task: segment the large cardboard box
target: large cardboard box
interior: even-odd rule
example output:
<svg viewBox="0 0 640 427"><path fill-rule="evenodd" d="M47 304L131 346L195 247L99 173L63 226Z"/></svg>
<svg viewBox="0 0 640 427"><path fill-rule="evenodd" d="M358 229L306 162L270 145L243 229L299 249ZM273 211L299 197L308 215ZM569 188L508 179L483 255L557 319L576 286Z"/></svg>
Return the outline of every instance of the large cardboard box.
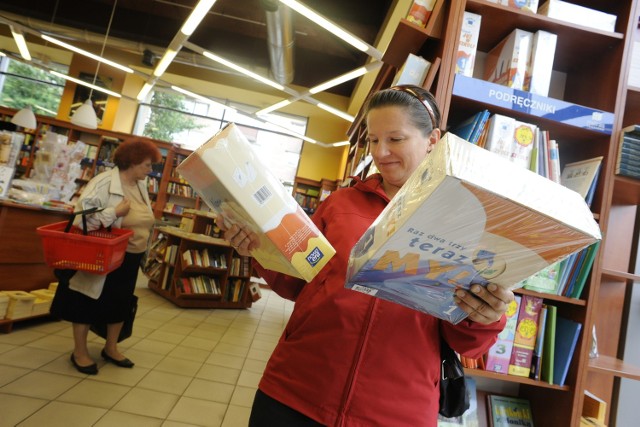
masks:
<svg viewBox="0 0 640 427"><path fill-rule="evenodd" d="M600 230L583 198L577 193L447 132L354 247L349 260L346 287L412 308L457 323L467 316L453 301L453 292L459 288L467 289L474 284L485 286L491 282L509 288L521 285L521 281L551 264L601 239Z"/></svg>
<svg viewBox="0 0 640 427"><path fill-rule="evenodd" d="M185 178L207 205L230 220L244 222L260 236L260 247L250 254L265 268L284 273L310 281L327 263L336 252L291 195L251 148L249 142L235 124L231 123L190 155L177 167L177 171Z"/></svg>

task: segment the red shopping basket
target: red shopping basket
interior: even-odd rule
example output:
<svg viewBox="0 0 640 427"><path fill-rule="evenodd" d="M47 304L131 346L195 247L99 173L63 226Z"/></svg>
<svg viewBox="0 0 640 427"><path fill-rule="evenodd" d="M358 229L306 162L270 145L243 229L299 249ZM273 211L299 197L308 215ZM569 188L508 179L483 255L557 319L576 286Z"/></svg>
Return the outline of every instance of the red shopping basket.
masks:
<svg viewBox="0 0 640 427"><path fill-rule="evenodd" d="M122 264L129 238L134 233L130 230L114 228L86 232L86 225L85 214L97 212L99 209L90 209L79 212L75 212L69 221L64 221L43 226L37 228L37 232L42 239L45 261L48 266L58 269L68 269L79 270L97 274L106 274L117 268ZM84 230L72 225L74 217L82 213Z"/></svg>

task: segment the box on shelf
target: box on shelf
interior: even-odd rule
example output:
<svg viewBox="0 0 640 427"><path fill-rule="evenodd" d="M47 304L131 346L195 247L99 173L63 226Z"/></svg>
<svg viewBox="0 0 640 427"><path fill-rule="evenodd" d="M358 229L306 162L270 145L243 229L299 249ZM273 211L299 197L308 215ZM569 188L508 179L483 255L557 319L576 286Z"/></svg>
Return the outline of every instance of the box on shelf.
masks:
<svg viewBox="0 0 640 427"><path fill-rule="evenodd" d="M548 97L557 41L557 35L546 31L540 30L534 33L531 49L530 58L527 64L524 87L523 89L532 93L543 96Z"/></svg>
<svg viewBox="0 0 640 427"><path fill-rule="evenodd" d="M30 315L32 316L43 315L49 313L52 301L53 299L36 297L33 303Z"/></svg>
<svg viewBox="0 0 640 427"><path fill-rule="evenodd" d="M31 316L32 307L35 301L36 297L25 291L5 291L9 298L9 303L7 308L6 317L8 319L18 319Z"/></svg>
<svg viewBox="0 0 640 427"><path fill-rule="evenodd" d="M573 24L611 32L615 31L617 16L575 4L559 0L546 0L548 1L538 8L538 14L544 15L548 17L569 22Z"/></svg>
<svg viewBox="0 0 640 427"><path fill-rule="evenodd" d="M38 298L52 300L55 295L55 290L47 289L36 289L38 290L33 290L28 293L30 293Z"/></svg>
<svg viewBox="0 0 640 427"><path fill-rule="evenodd" d="M516 28L505 38L487 53L485 61L484 79L491 82L516 89L523 90L525 83L525 77L527 73L527 65L530 56L533 39L533 33Z"/></svg>
<svg viewBox="0 0 640 427"><path fill-rule="evenodd" d="M176 169L196 191L207 205L230 221L242 221L260 236L260 247L252 252L252 256L265 268L302 278L310 282L335 254L334 249L291 195L251 148L249 142L235 124L231 123L185 159Z"/></svg>
<svg viewBox="0 0 640 427"><path fill-rule="evenodd" d="M414 0L411 5L406 19L411 22L412 22L421 27L425 27L431 15L437 0Z"/></svg>
<svg viewBox="0 0 640 427"><path fill-rule="evenodd" d="M469 77L473 76L474 67L481 22L481 15L476 14L469 12L464 12L463 20L456 57L455 73L464 75Z"/></svg>
<svg viewBox="0 0 640 427"><path fill-rule="evenodd" d="M410 53L403 65L397 73L392 84L392 86L408 84L422 86L431 65L431 63L422 57Z"/></svg>
<svg viewBox="0 0 640 427"><path fill-rule="evenodd" d="M5 318L9 302L9 297L4 291L0 291L0 320L1 320Z"/></svg>
<svg viewBox="0 0 640 427"><path fill-rule="evenodd" d="M536 13L538 9L539 0L488 0L489 2L494 3L501 4L501 5L523 10L524 11L528 11Z"/></svg>
<svg viewBox="0 0 640 427"><path fill-rule="evenodd" d="M491 283L510 288L518 286L523 279L601 239L600 230L583 198L575 192L447 132L354 247L349 258L346 287L412 308L457 323L467 315L453 302L453 292L459 288L467 289L474 284L486 285Z"/></svg>

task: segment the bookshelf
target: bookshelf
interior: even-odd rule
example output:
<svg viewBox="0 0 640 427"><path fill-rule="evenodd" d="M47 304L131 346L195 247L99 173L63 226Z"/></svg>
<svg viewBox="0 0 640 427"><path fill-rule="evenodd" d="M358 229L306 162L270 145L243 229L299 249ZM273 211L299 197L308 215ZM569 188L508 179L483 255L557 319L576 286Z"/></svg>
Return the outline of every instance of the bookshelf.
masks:
<svg viewBox="0 0 640 427"><path fill-rule="evenodd" d="M440 61L438 76L424 84L435 96L442 110L442 129L453 127L485 107L493 114L504 114L546 129L559 143L561 165L599 156L603 156L603 167L591 208L605 236L580 299L518 290L521 294L532 293L557 306L559 315L583 324L564 387L524 378L472 369L465 370L468 374L482 379L482 387L508 389L511 395L530 399L536 425L579 426L585 388L609 403L615 400L615 377L638 379L638 368L620 359L624 338L621 333L631 286L638 278L630 266L637 256L638 238L638 205L640 198L640 181L614 175L615 157L621 127L640 122L640 93L637 88L627 88L626 78L630 54L638 20L637 2L597 2L581 0L571 2L618 16L615 32L605 32L481 0L452 0L433 13L431 19L440 24L422 29L402 19L383 58L383 63L371 91L389 86L409 53L419 55L432 62ZM558 35L552 78L561 87L546 97L536 97L528 93L493 84L476 77L483 74L474 72L474 78L455 75L455 54L465 11L482 15L477 54L482 56L517 27L530 32L544 30ZM348 132L351 145L347 161L347 176L366 152L364 120L360 112ZM595 323L601 358L590 360L591 329ZM602 118L597 127L577 119L582 115ZM530 105L531 99L557 113L543 113ZM576 112L571 121L560 113ZM503 95L501 100L489 95L498 92ZM598 61L591 60L597 51Z"/></svg>
<svg viewBox="0 0 640 427"><path fill-rule="evenodd" d="M339 180L333 181L324 178L319 181L309 179L300 177L295 177L292 193L297 202L303 209L309 215L313 214L321 202L329 195L336 190L340 182Z"/></svg>
<svg viewBox="0 0 640 427"><path fill-rule="evenodd" d="M185 308L233 308L237 309L251 307L252 299L250 294L251 258L241 256L224 240L219 237L213 213L188 209L183 220L183 228L161 226L154 229L154 237L143 270L149 279L149 288L176 305Z"/></svg>

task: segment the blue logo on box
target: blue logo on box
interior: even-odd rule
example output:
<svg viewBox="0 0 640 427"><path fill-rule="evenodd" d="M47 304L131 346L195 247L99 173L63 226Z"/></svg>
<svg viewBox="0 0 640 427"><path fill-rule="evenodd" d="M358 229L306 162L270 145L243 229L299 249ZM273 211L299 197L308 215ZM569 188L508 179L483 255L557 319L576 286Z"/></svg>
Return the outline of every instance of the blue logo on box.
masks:
<svg viewBox="0 0 640 427"><path fill-rule="evenodd" d="M316 265L324 256L324 255L321 250L317 247L315 247L306 258L307 261L312 267Z"/></svg>

